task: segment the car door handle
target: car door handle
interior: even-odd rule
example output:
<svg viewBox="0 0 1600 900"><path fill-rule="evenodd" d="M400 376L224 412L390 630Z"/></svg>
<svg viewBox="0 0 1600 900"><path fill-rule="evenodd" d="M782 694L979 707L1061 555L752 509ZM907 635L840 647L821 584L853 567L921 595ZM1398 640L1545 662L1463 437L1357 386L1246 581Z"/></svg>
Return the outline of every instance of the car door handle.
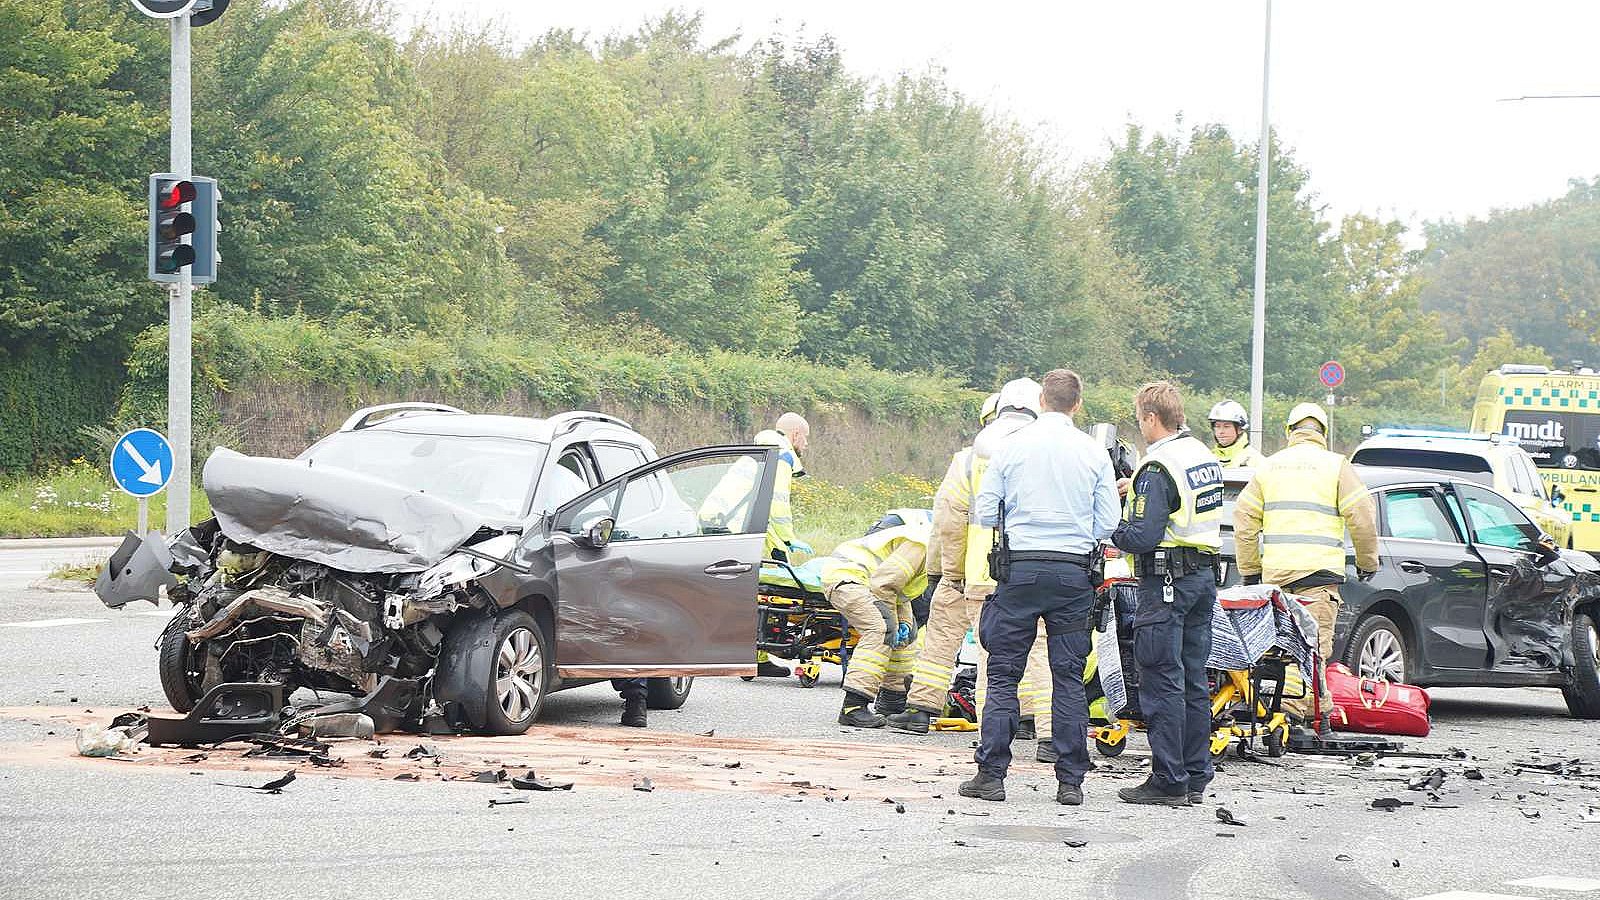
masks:
<svg viewBox="0 0 1600 900"><path fill-rule="evenodd" d="M1398 563L1398 567L1403 571L1409 573L1423 573L1427 571L1427 567L1424 563L1414 560L1405 560Z"/></svg>
<svg viewBox="0 0 1600 900"><path fill-rule="evenodd" d="M726 578L748 573L754 569L753 565L730 560L726 560L709 565L703 570L705 574L713 576Z"/></svg>

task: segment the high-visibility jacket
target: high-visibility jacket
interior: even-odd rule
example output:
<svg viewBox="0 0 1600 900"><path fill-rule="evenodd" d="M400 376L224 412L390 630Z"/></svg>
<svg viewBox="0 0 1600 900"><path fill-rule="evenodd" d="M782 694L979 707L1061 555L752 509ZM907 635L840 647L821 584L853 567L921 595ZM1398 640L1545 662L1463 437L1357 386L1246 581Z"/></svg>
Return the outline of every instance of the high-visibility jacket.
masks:
<svg viewBox="0 0 1600 900"><path fill-rule="evenodd" d="M1150 445L1134 478L1148 466L1157 465L1169 475L1177 491L1178 507L1169 517L1164 537L1160 543L1161 547L1189 547L1217 553L1221 546L1221 514L1223 503L1222 466L1206 446L1186 431Z"/></svg>
<svg viewBox="0 0 1600 900"><path fill-rule="evenodd" d="M942 577L964 585L968 520L976 486L971 481L971 447L967 447L955 453L935 495L933 515L933 534L927 566L930 574L938 572Z"/></svg>
<svg viewBox="0 0 1600 900"><path fill-rule="evenodd" d="M1027 413L1008 410L983 429L975 440L972 451L968 458L969 468L967 482L973 497L980 486L990 460L1008 443L1015 432L1034 421L1034 417ZM967 529L964 570L966 583L969 590L975 586L981 589L996 585L988 569L988 555L994 540L994 530L976 521L975 504L971 504Z"/></svg>
<svg viewBox="0 0 1600 900"><path fill-rule="evenodd" d="M1265 456L1250 443L1246 435L1241 434L1233 444L1227 447L1216 446L1212 452L1224 468L1259 468L1265 461Z"/></svg>
<svg viewBox="0 0 1600 900"><path fill-rule="evenodd" d="M824 586L829 589L838 584L851 581L868 586L874 595L887 601L909 600L922 596L928 584L925 563L931 527L924 522L886 529L839 544L830 555L821 559L821 573Z"/></svg>
<svg viewBox="0 0 1600 900"><path fill-rule="evenodd" d="M754 443L777 447L779 451L770 506L764 556L770 557L774 549L787 552L795 538L794 521L790 497L792 480L798 465L798 458L787 437L778 431L768 429L757 434ZM736 520L740 521L754 499L758 462L748 457L737 462L713 489L698 511L701 521L720 524Z"/></svg>
<svg viewBox="0 0 1600 900"><path fill-rule="evenodd" d="M1354 504L1368 499L1365 492L1341 492L1341 476L1347 463L1344 457L1311 440L1297 441L1271 457L1255 475L1252 486L1240 495L1236 517L1259 519L1261 539L1260 567L1265 571L1303 573L1324 571L1342 576L1345 571L1345 514ZM1255 540L1253 527L1241 539Z"/></svg>

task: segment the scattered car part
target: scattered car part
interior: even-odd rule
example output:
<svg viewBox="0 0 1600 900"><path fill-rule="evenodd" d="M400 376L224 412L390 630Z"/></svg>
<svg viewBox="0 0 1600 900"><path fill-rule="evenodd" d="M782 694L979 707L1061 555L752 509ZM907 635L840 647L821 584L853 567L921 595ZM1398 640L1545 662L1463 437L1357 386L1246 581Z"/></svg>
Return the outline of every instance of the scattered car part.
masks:
<svg viewBox="0 0 1600 900"><path fill-rule="evenodd" d="M244 735L274 732L280 724L283 704L283 685L271 683L224 683L211 688L188 715L181 718L154 716L148 718L148 742L153 746L174 745L193 747L220 742Z"/></svg>
<svg viewBox="0 0 1600 900"><path fill-rule="evenodd" d="M162 587L170 589L178 583L171 571L174 561L172 553L160 535L154 533L141 537L130 530L97 576L94 591L108 608L119 608L138 600L146 600L157 604Z"/></svg>

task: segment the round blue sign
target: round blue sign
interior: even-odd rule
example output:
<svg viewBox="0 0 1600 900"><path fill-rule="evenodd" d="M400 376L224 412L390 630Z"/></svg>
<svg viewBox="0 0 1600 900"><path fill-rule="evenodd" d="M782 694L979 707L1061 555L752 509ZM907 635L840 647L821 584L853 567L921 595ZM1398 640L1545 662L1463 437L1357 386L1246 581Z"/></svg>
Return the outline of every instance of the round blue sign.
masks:
<svg viewBox="0 0 1600 900"><path fill-rule="evenodd" d="M1324 386L1330 389L1338 387L1344 380L1345 372L1341 364L1334 361L1330 361L1323 364L1319 371L1319 379Z"/></svg>
<svg viewBox="0 0 1600 900"><path fill-rule="evenodd" d="M147 497L161 491L171 479L173 472L173 452L170 444L164 436L152 429L139 428L126 433L114 444L111 454L111 471L118 488L135 497Z"/></svg>

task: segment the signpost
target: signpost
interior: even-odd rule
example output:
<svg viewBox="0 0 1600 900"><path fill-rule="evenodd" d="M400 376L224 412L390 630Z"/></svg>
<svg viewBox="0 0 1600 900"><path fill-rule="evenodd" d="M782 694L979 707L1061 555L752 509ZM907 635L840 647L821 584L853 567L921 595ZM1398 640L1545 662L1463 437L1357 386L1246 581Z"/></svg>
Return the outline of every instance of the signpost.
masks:
<svg viewBox="0 0 1600 900"><path fill-rule="evenodd" d="M1335 402L1335 396L1333 391L1342 384L1345 378L1345 371L1342 365L1336 361L1328 361L1321 366L1318 373L1318 377L1324 387L1328 389L1327 403L1332 406Z"/></svg>
<svg viewBox="0 0 1600 900"><path fill-rule="evenodd" d="M138 533L143 536L148 530L148 498L164 489L172 479L175 471L173 447L163 435L149 428L137 428L121 436L113 446L110 459L112 476L118 487L138 500Z"/></svg>

